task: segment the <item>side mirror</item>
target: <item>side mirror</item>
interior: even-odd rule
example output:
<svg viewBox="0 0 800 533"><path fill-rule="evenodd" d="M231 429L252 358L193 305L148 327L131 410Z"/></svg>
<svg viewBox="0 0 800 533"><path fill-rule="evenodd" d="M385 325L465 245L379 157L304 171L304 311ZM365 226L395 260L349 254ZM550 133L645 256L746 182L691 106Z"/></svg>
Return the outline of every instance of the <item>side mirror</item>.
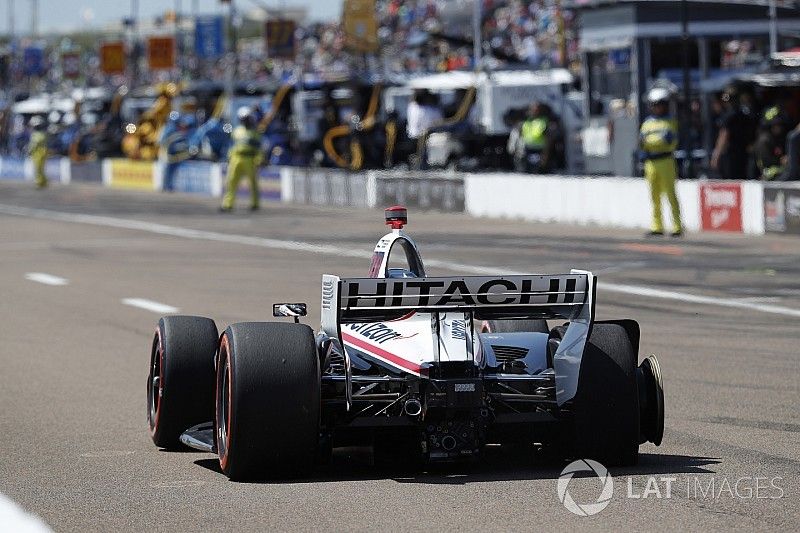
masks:
<svg viewBox="0 0 800 533"><path fill-rule="evenodd" d="M273 317L290 317L294 318L295 323L299 323L299 317L303 317L307 315L307 304L303 303L278 303L273 305Z"/></svg>

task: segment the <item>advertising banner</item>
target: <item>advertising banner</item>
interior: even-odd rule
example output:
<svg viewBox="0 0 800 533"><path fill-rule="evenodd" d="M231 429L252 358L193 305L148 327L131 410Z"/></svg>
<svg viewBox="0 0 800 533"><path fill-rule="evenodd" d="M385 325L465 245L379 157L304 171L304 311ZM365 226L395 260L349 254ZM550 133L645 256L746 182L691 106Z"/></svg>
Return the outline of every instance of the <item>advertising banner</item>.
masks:
<svg viewBox="0 0 800 533"><path fill-rule="evenodd" d="M175 67L175 39L171 36L165 37L152 37L148 39L148 65L151 70L171 69Z"/></svg>
<svg viewBox="0 0 800 533"><path fill-rule="evenodd" d="M81 60L79 52L66 52L62 54L61 58L63 77L69 79L76 79L80 77L81 71Z"/></svg>
<svg viewBox="0 0 800 533"><path fill-rule="evenodd" d="M126 68L126 59L124 43L120 42L108 42L101 45L100 50L100 62L102 71L107 74L121 74L125 72Z"/></svg>
<svg viewBox="0 0 800 533"><path fill-rule="evenodd" d="M154 171L155 163L144 161L136 161L125 159L113 159L108 161L108 174L106 178L107 185L114 188L133 190L154 190L155 186Z"/></svg>
<svg viewBox="0 0 800 533"><path fill-rule="evenodd" d="M345 33L345 40L347 47L354 51L367 53L378 51L377 18L375 0L345 0L343 6L343 25Z"/></svg>
<svg viewBox="0 0 800 533"><path fill-rule="evenodd" d="M222 16L202 16L196 18L195 25L195 51L198 57L205 59L212 59L220 57L224 54L224 20Z"/></svg>
<svg viewBox="0 0 800 533"><path fill-rule="evenodd" d="M265 29L267 52L268 58L279 59L293 59L296 51L295 33L296 29L296 23L292 20L274 19L276 20L268 20L265 24Z"/></svg>
<svg viewBox="0 0 800 533"><path fill-rule="evenodd" d="M260 196L261 200L281 202L281 183L279 170L271 167L261 167L258 171L258 177ZM249 191L246 184L237 191L237 197L249 197Z"/></svg>
<svg viewBox="0 0 800 533"><path fill-rule="evenodd" d="M185 161L178 164L173 171L173 182L174 190L180 192L209 195L213 196L219 194L219 164L205 161ZM164 172L169 171L166 168Z"/></svg>
<svg viewBox="0 0 800 533"><path fill-rule="evenodd" d="M464 177L449 178L420 176L416 177L402 177L378 174L376 178L376 198L378 206L404 205L410 208L425 210L435 210L447 212L465 212Z"/></svg>
<svg viewBox="0 0 800 533"><path fill-rule="evenodd" d="M291 202L313 205L369 208L368 202L367 185L368 180L367 173L353 173L336 169L315 168L299 169L292 168L292 195Z"/></svg>
<svg viewBox="0 0 800 533"><path fill-rule="evenodd" d="M766 232L800 234L800 186L770 184L764 186L764 206L765 228Z"/></svg>
<svg viewBox="0 0 800 533"><path fill-rule="evenodd" d="M37 46L32 46L30 47L26 47L23 51L23 74L30 76L36 76L41 75L45 72L44 57L44 50Z"/></svg>
<svg viewBox="0 0 800 533"><path fill-rule="evenodd" d="M102 165L100 161L86 161L84 162L70 162L70 176L71 182L88 183L100 183L102 180Z"/></svg>
<svg viewBox="0 0 800 533"><path fill-rule="evenodd" d="M701 212L701 228L705 231L718 231L743 232L742 215L742 196L741 185L737 183L701 183L699 188Z"/></svg>

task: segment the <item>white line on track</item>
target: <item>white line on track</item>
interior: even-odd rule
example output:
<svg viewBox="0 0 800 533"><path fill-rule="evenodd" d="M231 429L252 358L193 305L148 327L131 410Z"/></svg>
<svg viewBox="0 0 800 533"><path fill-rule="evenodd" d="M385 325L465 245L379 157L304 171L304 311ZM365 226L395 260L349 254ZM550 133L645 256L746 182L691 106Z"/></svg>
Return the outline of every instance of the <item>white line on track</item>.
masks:
<svg viewBox="0 0 800 533"><path fill-rule="evenodd" d="M120 301L125 305L135 307L161 314L177 313L179 309L170 305L142 298L125 298Z"/></svg>
<svg viewBox="0 0 800 533"><path fill-rule="evenodd" d="M198 230L143 221L102 216L61 212L0 204L0 213L45 219L133 230L188 239L231 243L273 249L315 253L334 256L363 259L369 255L361 251L342 249L338 247L299 241L291 241ZM698 295L684 292L666 290L645 286L600 282L599 289L610 292L695 304L744 309L752 311L795 317L800 317L800 310L781 306L744 301L740 299ZM488 267L434 259L426 259L426 265L463 273L490 275L501 273L509 275L529 274L529 272L518 272L498 267Z"/></svg>
<svg viewBox="0 0 800 533"><path fill-rule="evenodd" d="M39 518L25 511L6 496L0 493L0 528L4 531L11 531L23 533L50 533L51 529Z"/></svg>
<svg viewBox="0 0 800 533"><path fill-rule="evenodd" d="M70 282L67 279L49 274L36 272L25 273L25 279L39 283L47 285L56 286L61 286L66 285Z"/></svg>

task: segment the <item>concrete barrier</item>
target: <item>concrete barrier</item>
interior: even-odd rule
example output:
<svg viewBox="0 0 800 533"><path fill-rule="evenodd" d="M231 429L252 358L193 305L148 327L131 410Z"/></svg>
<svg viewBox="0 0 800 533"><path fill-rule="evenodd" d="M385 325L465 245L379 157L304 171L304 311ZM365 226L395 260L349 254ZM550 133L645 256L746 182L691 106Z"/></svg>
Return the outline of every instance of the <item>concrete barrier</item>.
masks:
<svg viewBox="0 0 800 533"><path fill-rule="evenodd" d="M0 158L0 180L11 181L33 181L35 172L32 160L28 158L4 156ZM69 159L62 157L53 157L47 159L45 163L45 174L50 182L61 183L69 183L71 174L70 171Z"/></svg>
<svg viewBox="0 0 800 533"><path fill-rule="evenodd" d="M630 228L646 230L650 227L651 207L648 185L643 178L537 176L517 174L468 174L465 179L465 198L466 210L470 215L497 218L513 218L531 221ZM685 231L734 231L756 234L764 234L762 184L758 182L726 182L683 180L677 183L676 191L681 207L681 217ZM666 200L662 198L666 228L670 223L670 212Z"/></svg>
<svg viewBox="0 0 800 533"><path fill-rule="evenodd" d="M500 173L476 174L409 171L399 172L370 171L353 173L336 169L285 167L262 167L259 171L259 194L263 200L315 205L369 208L403 204L412 209L464 212L477 217L508 218L531 221L641 229L649 229L651 213L649 190L646 181L640 178L538 175ZM684 180L678 182L676 189L681 206L683 227L688 231L724 231L761 235L766 232L800 233L800 184L748 181ZM76 163L64 158L51 158L46 165L47 177L59 183L102 181L105 186L136 190L162 190L164 165L159 163L114 159ZM225 164L200 161L187 161L180 164L174 177L175 190L218 197L224 193ZM33 165L28 158L0 157L0 180L33 180ZM670 228L670 209L663 198L664 224ZM243 182L236 196L249 196L247 184Z"/></svg>
<svg viewBox="0 0 800 533"><path fill-rule="evenodd" d="M17 157L2 157L0 160L0 180L9 181L22 181L27 179L26 164L25 158Z"/></svg>
<svg viewBox="0 0 800 533"><path fill-rule="evenodd" d="M762 187L765 231L772 233L784 233L800 235L800 183L785 182L787 183L769 183Z"/></svg>

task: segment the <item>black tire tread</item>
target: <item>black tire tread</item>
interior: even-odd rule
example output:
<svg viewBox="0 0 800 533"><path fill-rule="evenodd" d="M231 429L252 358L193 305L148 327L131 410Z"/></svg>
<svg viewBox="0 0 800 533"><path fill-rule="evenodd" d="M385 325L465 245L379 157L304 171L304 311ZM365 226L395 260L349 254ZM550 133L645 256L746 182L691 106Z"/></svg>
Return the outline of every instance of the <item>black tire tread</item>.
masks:
<svg viewBox="0 0 800 533"><path fill-rule="evenodd" d="M163 379L163 388L159 410L158 425L152 434L152 439L157 446L170 449L180 447L179 438L182 432L194 425L214 420L214 392L215 382L214 359L218 344L218 333L214 321L206 317L176 315L161 318L158 325L164 346Z"/></svg>
<svg viewBox="0 0 800 533"><path fill-rule="evenodd" d="M580 369L578 388L574 402L574 444L578 457L595 459L608 466L635 465L638 455L639 431L639 406L636 373L637 356L634 352L625 329L616 324L595 324L586 345Z"/></svg>
<svg viewBox="0 0 800 533"><path fill-rule="evenodd" d="M232 402L227 475L234 480L259 479L283 476L292 477L305 473L313 464L319 439L320 386L319 365L313 331L306 324L250 322L233 324L224 332L228 337L232 369Z"/></svg>

